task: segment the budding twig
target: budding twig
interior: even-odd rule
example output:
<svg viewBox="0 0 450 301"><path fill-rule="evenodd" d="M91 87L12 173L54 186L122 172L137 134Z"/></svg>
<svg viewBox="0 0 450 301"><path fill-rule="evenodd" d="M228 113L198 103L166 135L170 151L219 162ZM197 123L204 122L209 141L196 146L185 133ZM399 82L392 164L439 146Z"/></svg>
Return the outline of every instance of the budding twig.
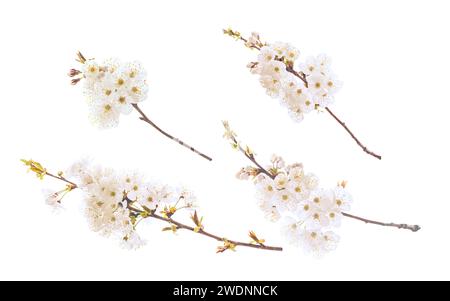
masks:
<svg viewBox="0 0 450 301"><path fill-rule="evenodd" d="M79 187L74 183L68 180L61 175L56 176L56 175L53 174L46 171L46 173L45 174L56 179L63 181L70 185L71 185L71 189L74 189Z"/></svg>
<svg viewBox="0 0 450 301"><path fill-rule="evenodd" d="M196 230L195 228L181 223L176 221L171 218L166 218L161 216L154 213L147 217L158 219L169 223L175 225L179 229L183 229L209 237L216 240L216 241L223 242L227 241L232 244L236 246L240 246L266 250L278 251L282 251L282 248L280 247L269 246L249 243L232 240L230 240L220 236L212 234L202 229Z"/></svg>

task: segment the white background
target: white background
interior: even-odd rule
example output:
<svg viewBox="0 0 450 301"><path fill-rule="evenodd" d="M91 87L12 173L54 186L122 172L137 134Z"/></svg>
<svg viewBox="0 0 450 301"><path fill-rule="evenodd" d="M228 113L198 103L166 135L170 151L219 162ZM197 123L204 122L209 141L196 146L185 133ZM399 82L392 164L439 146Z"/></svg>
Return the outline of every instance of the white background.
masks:
<svg viewBox="0 0 450 301"><path fill-rule="evenodd" d="M0 279L91 280L123 279L160 280L240 280L449 279L449 142L449 56L448 29L450 25L447 1L159 1L80 1L24 1L2 2L0 10L1 42L1 151ZM44 187L58 187L59 183L48 179L39 181L20 164L19 158L33 158L52 170L63 169L82 155L89 155L98 163L115 167L136 168L168 184L183 184L196 192L207 229L230 238L247 241L247 230L254 230L271 244L285 246L283 253L240 248L235 253L215 254L216 242L196 234L181 232L177 235L159 231L164 225L157 220L140 226L140 233L149 243L137 251L124 251L115 242L101 237L89 230L82 213L80 194L74 193L66 199L67 210L57 216L45 205L40 190ZM248 162L222 139L221 119L228 119L243 141L252 146L261 162L267 162L273 152L281 155L289 162L303 162L306 169L319 175L323 187L330 187L340 180L347 180L355 201L351 213L379 220L420 224L424 228L417 233L365 224L347 218L338 232L342 239L336 251L321 259L315 259L285 244L276 226L265 220L255 205L253 184L235 179L234 174ZM221 28L231 26L245 34L258 30L266 41L286 41L298 47L303 57L324 52L333 57L333 69L345 83L332 108L370 149L384 156L380 162L363 153L340 126L327 114L311 113L299 124L293 122L277 101L268 97L245 66L256 54L221 33ZM78 65L74 60L77 49L87 56L102 59L113 56L128 60L138 59L146 66L150 87L149 99L141 106L157 124L215 158L211 164L167 139L137 119L137 115L123 116L118 128L100 132L89 124L81 87L70 86L67 70Z"/></svg>

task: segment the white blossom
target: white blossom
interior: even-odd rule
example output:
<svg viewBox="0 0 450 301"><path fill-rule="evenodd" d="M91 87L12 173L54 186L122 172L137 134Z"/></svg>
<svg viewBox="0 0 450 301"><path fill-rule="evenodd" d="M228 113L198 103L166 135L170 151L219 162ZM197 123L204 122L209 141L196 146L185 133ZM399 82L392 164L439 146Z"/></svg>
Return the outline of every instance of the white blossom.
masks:
<svg viewBox="0 0 450 301"><path fill-rule="evenodd" d="M63 208L61 202L61 200L64 195L65 191L57 191L48 189L44 189L43 188L42 193L44 195L46 204L50 206L55 212L60 212Z"/></svg>
<svg viewBox="0 0 450 301"><path fill-rule="evenodd" d="M88 60L84 62L83 67L81 71L84 78L84 94L90 107L89 112L89 118L93 124L99 128L110 128L118 125L121 114L129 114L133 109L132 105L142 101L147 98L148 87L146 83L146 73L140 62L133 62L123 63L116 59L109 59L100 64L94 60Z"/></svg>
<svg viewBox="0 0 450 301"><path fill-rule="evenodd" d="M331 231L322 232L319 230L306 230L301 233L300 238L300 244L303 249L307 252L312 253L317 256L321 256L326 253L335 249L339 241L339 237L335 233Z"/></svg>
<svg viewBox="0 0 450 301"><path fill-rule="evenodd" d="M146 244L146 241L141 238L136 232L130 232L130 233L123 237L121 242L121 246L125 249L131 250L140 248Z"/></svg>
<svg viewBox="0 0 450 301"><path fill-rule="evenodd" d="M91 230L105 236L118 238L124 247L130 249L138 248L145 243L136 232L136 224L146 217L135 213L134 209L149 214L160 206L163 210L166 205L177 210L185 209L190 210L196 207L196 198L192 192L183 188L174 188L145 180L145 178L140 172L132 170L119 172L113 169L93 164L86 158L73 164L63 174L66 179L77 184L83 194L85 215ZM47 202L54 206L58 206L63 195L69 188L63 191L47 193Z"/></svg>
<svg viewBox="0 0 450 301"><path fill-rule="evenodd" d="M321 54L315 57L307 57L303 63L297 64L299 66L298 73L291 72L296 64L299 54L299 50L287 43L280 42L276 42L272 44L266 44L261 48L257 58L257 62L249 63L250 71L254 74L258 74L260 83L269 96L279 99L280 103L288 109L289 114L292 119L298 122L303 120L305 114L319 108L324 108L333 103L335 94L340 88L342 84L331 70L331 60L328 56Z"/></svg>

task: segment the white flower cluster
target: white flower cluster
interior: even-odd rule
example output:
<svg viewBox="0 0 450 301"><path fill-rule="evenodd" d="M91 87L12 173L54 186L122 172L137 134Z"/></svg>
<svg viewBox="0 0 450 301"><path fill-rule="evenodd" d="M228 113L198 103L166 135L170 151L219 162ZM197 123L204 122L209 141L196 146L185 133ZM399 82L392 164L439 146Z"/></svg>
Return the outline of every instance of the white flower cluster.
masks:
<svg viewBox="0 0 450 301"><path fill-rule="evenodd" d="M271 44L267 44L261 47L257 62L250 63L248 66L251 72L260 76L260 83L266 90L268 94L274 98L279 98L281 103L288 108L290 116L297 121L302 121L304 114L320 107L325 108L333 101L334 94L338 91L342 84L331 71L330 67L331 63L331 59L325 55L319 55L316 57L308 57L304 63L298 64L299 68L298 76L303 76L308 84L306 85L303 80L296 76L293 68L299 55L299 51L287 43L278 42Z"/></svg>
<svg viewBox="0 0 450 301"><path fill-rule="evenodd" d="M99 65L95 60L86 60L83 65L82 74L85 79L84 87L84 91L90 106L90 119L93 124L100 128L110 128L118 125L121 112L128 115L132 110L132 104L140 102L147 98L148 87L146 83L146 72L139 62L135 62L123 63L116 59L109 59Z"/></svg>
<svg viewBox="0 0 450 301"><path fill-rule="evenodd" d="M140 218L146 218L130 210L130 206L150 212L158 208L176 207L177 209L186 208L190 209L195 207L195 197L190 191L183 189L174 189L164 185L146 182L142 174L134 171L128 172L117 172L111 169L93 165L87 160L82 160L74 164L64 173L66 177L77 183L77 187L83 191L85 203L85 213L92 230L106 236L115 236L121 240L124 247L131 248L137 248L145 244L136 232L136 225Z"/></svg>
<svg viewBox="0 0 450 301"><path fill-rule="evenodd" d="M342 218L342 211L349 210L352 198L345 188L345 181L333 189L326 190L319 188L319 179L312 173L305 174L302 164L298 163L286 166L282 158L273 155L272 164L267 170L276 176L272 177L251 166L241 169L237 177L244 180L254 176L257 193L258 204L267 218L274 222L280 222L282 226L282 232L290 243L302 247L307 251L311 251L319 255L336 248L339 238L331 229L339 226Z"/></svg>

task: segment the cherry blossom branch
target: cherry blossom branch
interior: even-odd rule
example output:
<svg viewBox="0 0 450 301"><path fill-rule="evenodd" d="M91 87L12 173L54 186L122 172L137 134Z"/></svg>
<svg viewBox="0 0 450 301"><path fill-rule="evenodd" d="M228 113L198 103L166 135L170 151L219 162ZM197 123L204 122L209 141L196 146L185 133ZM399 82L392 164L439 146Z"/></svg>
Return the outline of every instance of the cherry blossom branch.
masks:
<svg viewBox="0 0 450 301"><path fill-rule="evenodd" d="M193 219L196 224L196 227L192 227L172 219L170 215L166 217L156 214L154 209L153 211L143 210L136 208L131 205L133 201L124 196L124 199L127 203L127 208L131 211L145 218L154 218L168 223L176 227L175 230L184 229L213 239L224 243L224 246L218 247L218 252L223 252L229 249L233 250L237 246L253 248L257 249L275 251L282 251L282 247L268 246L262 243L262 241L256 240L256 236L252 230L249 235L252 238L253 242L249 243L226 239L226 238L208 232L204 230L200 220L199 223L196 212ZM45 174L51 177L67 183L70 185L70 191L79 187L76 184L68 180L61 175L55 175L47 171L37 162L30 160L23 160L24 163L42 179Z"/></svg>
<svg viewBox="0 0 450 301"><path fill-rule="evenodd" d="M381 160L381 156L371 151L363 144L360 141L347 126L347 125L334 114L329 107L325 107L325 110L342 126L357 144L364 152L380 160ZM243 41L247 47L252 48L259 50L262 49L257 45L265 45L258 39L257 44L253 43L249 43L247 39L243 38L239 32L234 31L230 29L222 30L225 34L235 38L235 39ZM306 76L303 72L299 72L295 70L292 63L290 64L286 64L286 71L292 74L297 77L304 82L305 86L308 87L308 82ZM283 62L282 58L278 60Z"/></svg>
<svg viewBox="0 0 450 301"><path fill-rule="evenodd" d="M59 172L57 176L47 171L40 163L35 161L31 159L29 160L21 159L22 162L28 167L29 167L29 171L30 171L34 172L39 179L43 179L45 175L49 176L54 178L65 182L69 185L70 185L71 189L77 188L78 186L74 183L70 181L63 177L62 172Z"/></svg>
<svg viewBox="0 0 450 301"><path fill-rule="evenodd" d="M257 162L253 153L247 150L247 151L243 149L241 145L239 144L235 138L234 136L233 138L233 142L236 143L238 150L244 154L246 158L250 160L252 163L258 167L258 171L265 174L271 178L274 179L275 177L275 175L274 175L264 168Z"/></svg>
<svg viewBox="0 0 450 301"><path fill-rule="evenodd" d="M220 242L226 242L235 246L239 246L260 249L264 250L279 251L283 250L281 247L267 246L263 244L259 244L242 242L233 240L230 240L220 236L212 234L206 231L201 228L196 229L196 228L186 225L173 219L169 217L164 217L153 212L149 213L146 211L140 210L136 208L129 206L128 208L133 211L140 214L143 213L148 213L148 215L146 218L152 218L160 220L168 223L174 225L178 229L183 229L202 235L206 236Z"/></svg>
<svg viewBox="0 0 450 301"><path fill-rule="evenodd" d="M61 175L56 176L56 175L53 174L46 171L45 170L45 175L49 176L54 178L65 182L70 185L71 185L71 189L74 189L79 187L74 183L68 180Z"/></svg>
<svg viewBox="0 0 450 301"><path fill-rule="evenodd" d="M225 136L232 141L234 145L237 145L237 149L244 154L246 158L250 160L251 162L257 166L258 173L263 173L267 175L273 180L276 176L268 170L262 167L262 165L258 163L256 159L253 154L254 153L247 154L248 151L246 151L243 149L235 136L235 134L230 128L227 122L224 122L224 126L226 130ZM346 217L351 218L367 223L383 226L394 227L400 229L405 229L413 231L411 232L416 232L422 228L418 225L401 224L393 223L388 223L376 221L354 215L348 213L342 212L342 215Z"/></svg>
<svg viewBox="0 0 450 301"><path fill-rule="evenodd" d="M159 127L146 116L146 115L140 108L137 104L132 104L135 110L141 115L140 120L141 120L149 124L157 130L162 134L172 140L176 142L195 153L208 160L208 161L212 161L212 158L202 153L179 139L166 132Z"/></svg>
<svg viewBox="0 0 450 301"><path fill-rule="evenodd" d="M71 69L67 76L72 77L71 84L75 85L83 79L89 80L96 79L91 83L97 85L102 83L101 77L102 79L107 71L111 74L111 70L115 70L118 66L98 66L93 59L86 59L79 51L77 54L77 61L83 64L88 64L93 63L84 72L76 69ZM163 130L147 117L143 111L139 107L136 103L127 102L127 98L131 95L125 96L121 95L119 98L119 102L127 107L131 104L134 109L141 115L140 119L153 127L163 135L174 141L209 161L212 161L212 158L200 152L186 143ZM145 81L141 79L139 82L135 83L131 90L133 97L140 95L140 100L135 99L136 102L145 100L146 94L141 94L139 86L140 85L146 86ZM111 111L113 106L109 103L103 105L102 111L107 113ZM137 78L137 72L134 68L128 70L130 78ZM113 93L109 86L102 89L107 97ZM125 83L124 79L119 77L115 79L117 85L121 86ZM102 125L102 127L110 127L110 125ZM114 122L118 123L118 116ZM90 91L88 93L94 93L96 92ZM116 93L117 89L115 89Z"/></svg>
<svg viewBox="0 0 450 301"><path fill-rule="evenodd" d="M351 218L367 223L383 226L391 227L395 227L399 229L405 229L413 231L411 232L416 232L422 228L418 225L399 224L393 223L388 223L371 220L357 216L342 212L342 215Z"/></svg>

